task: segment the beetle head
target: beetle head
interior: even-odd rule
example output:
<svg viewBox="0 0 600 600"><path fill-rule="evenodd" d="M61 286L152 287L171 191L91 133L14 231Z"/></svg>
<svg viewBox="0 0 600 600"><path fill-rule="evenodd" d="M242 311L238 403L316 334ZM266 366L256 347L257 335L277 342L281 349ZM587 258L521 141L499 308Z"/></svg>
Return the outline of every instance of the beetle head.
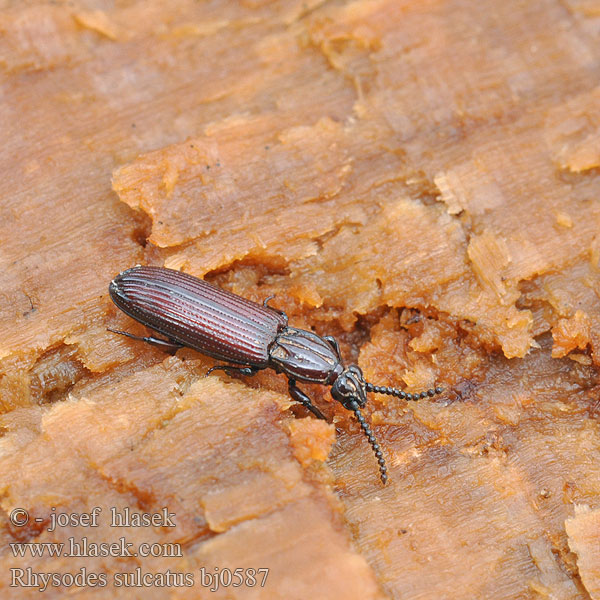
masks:
<svg viewBox="0 0 600 600"><path fill-rule="evenodd" d="M366 384L361 369L355 364L345 368L333 384L331 391L333 398L341 403L346 409L351 409L350 403L354 402L358 403L359 407L363 407L366 403L367 399L366 392Z"/></svg>

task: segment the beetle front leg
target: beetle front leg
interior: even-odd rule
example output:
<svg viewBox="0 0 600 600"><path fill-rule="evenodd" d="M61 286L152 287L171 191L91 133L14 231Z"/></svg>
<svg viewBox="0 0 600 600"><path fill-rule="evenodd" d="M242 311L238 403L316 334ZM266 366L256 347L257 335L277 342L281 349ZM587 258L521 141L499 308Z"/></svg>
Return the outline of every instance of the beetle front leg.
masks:
<svg viewBox="0 0 600 600"><path fill-rule="evenodd" d="M288 390L292 398L303 405L311 412L317 417L324 420L327 420L325 416L313 405L309 397L301 390L296 386L296 381L292 379L288 379Z"/></svg>

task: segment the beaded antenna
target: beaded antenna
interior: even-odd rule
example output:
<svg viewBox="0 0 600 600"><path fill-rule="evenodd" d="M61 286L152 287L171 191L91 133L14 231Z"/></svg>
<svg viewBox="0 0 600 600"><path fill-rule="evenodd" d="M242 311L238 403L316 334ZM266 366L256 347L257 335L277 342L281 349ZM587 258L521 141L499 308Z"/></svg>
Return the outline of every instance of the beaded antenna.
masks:
<svg viewBox="0 0 600 600"><path fill-rule="evenodd" d="M376 457L379 467L381 481L385 484L388 480L387 469L384 457L380 447L369 425L359 409L366 404L366 393L362 401L357 397L341 401L345 408L352 411L355 415ZM439 387L434 388L421 392L412 394L393 387L375 385L362 379L362 372L359 367L353 365L346 370L351 370L356 377L359 389L363 388L365 392L370 392L389 395L410 401L417 401L425 398L432 397L443 392L443 388ZM336 397L332 389L332 394Z"/></svg>

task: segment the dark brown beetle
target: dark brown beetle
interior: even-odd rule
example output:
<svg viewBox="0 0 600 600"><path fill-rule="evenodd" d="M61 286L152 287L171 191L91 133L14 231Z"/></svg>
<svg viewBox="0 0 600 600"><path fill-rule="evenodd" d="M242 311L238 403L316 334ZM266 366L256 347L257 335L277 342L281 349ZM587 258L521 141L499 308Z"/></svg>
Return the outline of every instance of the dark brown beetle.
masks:
<svg viewBox="0 0 600 600"><path fill-rule="evenodd" d="M288 317L284 312L268 306L269 297L260 305L185 273L160 267L137 266L121 273L110 283L109 292L114 303L127 314L143 324L166 336L168 340L151 337L139 337L123 331L112 331L174 351L185 346L215 358L241 366L223 365L210 368L209 373L217 369L251 376L261 369L270 368L287 376L290 395L320 419L325 418L304 392L296 386L298 380L331 386L331 395L347 409L353 411L377 458L382 482L387 482L387 471L383 455L369 425L365 420L360 410L367 402L367 392L382 393L409 400L416 400L442 393L442 388L436 388L414 395L395 388L374 385L365 381L361 370L357 365L344 366L336 340L330 336L321 337L312 332L288 326Z"/></svg>

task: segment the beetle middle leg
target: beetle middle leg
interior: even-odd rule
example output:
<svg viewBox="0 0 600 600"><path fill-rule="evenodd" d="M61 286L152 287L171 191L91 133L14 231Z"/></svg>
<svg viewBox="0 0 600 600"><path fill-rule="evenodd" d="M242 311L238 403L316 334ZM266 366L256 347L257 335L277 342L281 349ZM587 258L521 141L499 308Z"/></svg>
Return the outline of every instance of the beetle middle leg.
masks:
<svg viewBox="0 0 600 600"><path fill-rule="evenodd" d="M229 375L234 374L238 374L246 376L253 376L257 373L259 369L250 366L246 367L239 367L228 365L217 365L210 368L206 374L206 376L210 375L213 371L220 370L224 371Z"/></svg>
<svg viewBox="0 0 600 600"><path fill-rule="evenodd" d="M128 332L107 328L108 331L128 337L135 340L142 341L160 348L169 352L174 353L178 350L184 347L182 344L174 341L157 338L150 336L145 337L143 336L137 336Z"/></svg>
<svg viewBox="0 0 600 600"><path fill-rule="evenodd" d="M274 307L273 307L268 304L271 299L275 298L275 295L272 295L268 297L263 301L263 307L267 308L276 312L282 315L286 320L287 322L288 318L287 314L283 311Z"/></svg>
<svg viewBox="0 0 600 600"><path fill-rule="evenodd" d="M340 358L341 360L341 355L339 346L337 341L334 337L329 335L327 335L323 336L324 341L325 340L329 343L336 352L339 359Z"/></svg>
<svg viewBox="0 0 600 600"><path fill-rule="evenodd" d="M325 416L321 413L319 409L315 407L309 397L301 390L296 386L296 381L292 379L288 379L288 390L293 399L305 406L305 407L317 417L324 420L327 420Z"/></svg>

